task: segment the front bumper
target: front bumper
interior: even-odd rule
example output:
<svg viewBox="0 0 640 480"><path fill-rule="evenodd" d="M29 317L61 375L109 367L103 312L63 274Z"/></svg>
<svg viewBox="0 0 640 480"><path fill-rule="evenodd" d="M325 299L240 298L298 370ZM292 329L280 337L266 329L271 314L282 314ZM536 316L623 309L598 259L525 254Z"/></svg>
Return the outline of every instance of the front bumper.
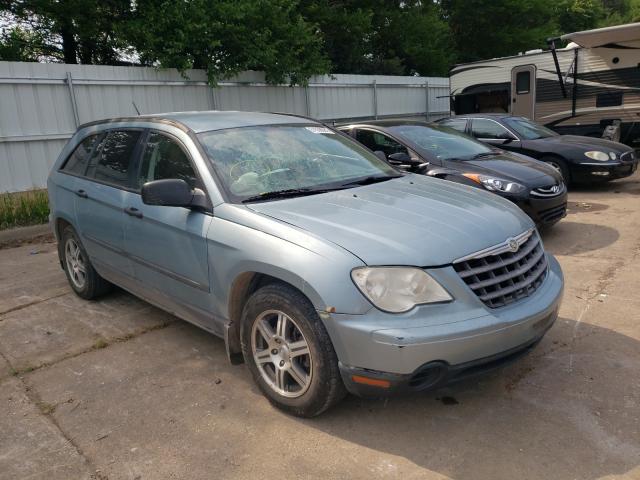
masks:
<svg viewBox="0 0 640 480"><path fill-rule="evenodd" d="M548 227L556 223L566 216L567 212L567 192L565 187L564 192L554 197L535 197L530 195L525 198L508 198L520 208L540 227Z"/></svg>
<svg viewBox="0 0 640 480"><path fill-rule="evenodd" d="M330 314L325 322L337 353L347 389L358 395L382 395L407 390L419 390L435 387L456 379L465 378L472 371L479 372L514 358L531 348L555 322L563 290L563 276L558 262L549 255L549 271L543 284L527 299L505 307L493 309L484 306L471 290L461 281L453 269L441 269L439 281L448 288L456 300L448 304L421 306L406 314L392 315L373 309L364 315ZM353 374L387 380L389 388L374 387L353 383ZM456 280L462 285L453 285Z"/></svg>
<svg viewBox="0 0 640 480"><path fill-rule="evenodd" d="M587 162L572 164L570 165L571 171L572 181L579 183L595 182L599 182L623 178L630 176L637 170L638 164L637 158L632 161L624 162Z"/></svg>

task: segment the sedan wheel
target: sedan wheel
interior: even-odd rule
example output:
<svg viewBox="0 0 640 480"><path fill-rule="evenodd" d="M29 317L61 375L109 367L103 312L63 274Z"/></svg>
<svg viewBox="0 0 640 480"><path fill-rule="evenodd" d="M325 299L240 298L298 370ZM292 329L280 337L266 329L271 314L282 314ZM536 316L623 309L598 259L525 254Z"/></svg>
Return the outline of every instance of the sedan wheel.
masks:
<svg viewBox="0 0 640 480"><path fill-rule="evenodd" d="M254 322L252 334L252 354L262 377L268 386L280 395L290 398L295 398L304 394L309 387L313 374L313 366L308 344L300 328L294 320L282 311L274 310L269 310L262 313Z"/></svg>

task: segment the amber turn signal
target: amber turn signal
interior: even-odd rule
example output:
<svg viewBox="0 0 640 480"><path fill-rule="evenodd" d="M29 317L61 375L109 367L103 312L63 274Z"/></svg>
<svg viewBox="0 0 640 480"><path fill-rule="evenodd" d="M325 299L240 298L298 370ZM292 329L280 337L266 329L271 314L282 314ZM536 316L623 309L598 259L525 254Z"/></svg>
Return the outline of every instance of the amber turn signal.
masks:
<svg viewBox="0 0 640 480"><path fill-rule="evenodd" d="M371 378L357 375L353 375L352 380L357 383L378 387L383 388L389 388L391 384L388 380L378 379Z"/></svg>

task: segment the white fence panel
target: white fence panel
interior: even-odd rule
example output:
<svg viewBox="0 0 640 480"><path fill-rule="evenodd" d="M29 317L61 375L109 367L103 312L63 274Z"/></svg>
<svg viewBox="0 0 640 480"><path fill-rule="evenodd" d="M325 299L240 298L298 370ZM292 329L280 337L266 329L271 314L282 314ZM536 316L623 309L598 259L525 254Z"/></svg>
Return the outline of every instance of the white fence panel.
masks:
<svg viewBox="0 0 640 480"><path fill-rule="evenodd" d="M323 120L346 120L402 116L434 119L449 113L448 79L436 77L409 77L350 75L314 76L307 87L272 86L266 83L261 72L245 72L232 80L222 82L214 89L208 87L205 71L195 70L187 72L186 78L174 69L160 69L137 67L96 66L15 62L0 62L0 192L25 190L45 187L48 172L66 141L80 124L104 118L137 115L136 108L142 113L200 110L248 110L283 112L309 116Z"/></svg>

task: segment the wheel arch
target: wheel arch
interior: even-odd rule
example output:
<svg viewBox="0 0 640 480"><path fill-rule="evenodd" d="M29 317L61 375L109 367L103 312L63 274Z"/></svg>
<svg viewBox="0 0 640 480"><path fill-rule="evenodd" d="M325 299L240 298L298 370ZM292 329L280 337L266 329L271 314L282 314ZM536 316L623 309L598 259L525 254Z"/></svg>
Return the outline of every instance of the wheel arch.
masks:
<svg viewBox="0 0 640 480"><path fill-rule="evenodd" d="M61 268L64 269L62 250L62 234L64 230L68 225L75 229L72 223L71 219L64 216L56 216L53 222L53 226L54 234L56 238L58 247L58 255Z"/></svg>
<svg viewBox="0 0 640 480"><path fill-rule="evenodd" d="M251 295L261 288L269 284L276 283L284 284L296 290L307 299L316 309L323 308L321 299L318 293L303 280L292 274L267 273L256 270L240 272L231 283L228 294L227 307L227 316L228 320L225 326L224 338L228 357L232 364L243 363L240 335L241 318L244 306Z"/></svg>

